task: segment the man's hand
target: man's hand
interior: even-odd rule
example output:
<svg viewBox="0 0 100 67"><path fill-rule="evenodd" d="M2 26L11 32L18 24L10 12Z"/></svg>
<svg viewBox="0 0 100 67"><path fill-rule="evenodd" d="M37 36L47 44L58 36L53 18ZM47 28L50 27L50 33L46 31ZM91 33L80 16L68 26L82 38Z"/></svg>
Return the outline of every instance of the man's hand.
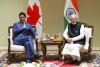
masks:
<svg viewBox="0 0 100 67"><path fill-rule="evenodd" d="M37 41L37 42L41 42L41 38L40 37L36 35L35 38Z"/></svg>
<svg viewBox="0 0 100 67"><path fill-rule="evenodd" d="M37 39L38 41L39 37L38 34L37 36L36 34L35 39Z"/></svg>
<svg viewBox="0 0 100 67"><path fill-rule="evenodd" d="M27 28L25 27L21 27L25 30Z"/></svg>
<svg viewBox="0 0 100 67"><path fill-rule="evenodd" d="M68 43L71 43L72 42L72 38L68 38L66 39Z"/></svg>

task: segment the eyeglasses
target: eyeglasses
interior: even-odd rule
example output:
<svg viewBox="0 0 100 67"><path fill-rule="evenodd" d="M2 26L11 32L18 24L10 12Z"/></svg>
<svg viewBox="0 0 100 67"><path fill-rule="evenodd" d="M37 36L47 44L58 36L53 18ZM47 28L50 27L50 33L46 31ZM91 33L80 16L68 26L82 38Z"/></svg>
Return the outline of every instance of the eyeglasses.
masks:
<svg viewBox="0 0 100 67"><path fill-rule="evenodd" d="M75 19L69 19L72 20L77 20Z"/></svg>
<svg viewBox="0 0 100 67"><path fill-rule="evenodd" d="M71 18L70 20L72 21L73 20L77 20L77 18Z"/></svg>

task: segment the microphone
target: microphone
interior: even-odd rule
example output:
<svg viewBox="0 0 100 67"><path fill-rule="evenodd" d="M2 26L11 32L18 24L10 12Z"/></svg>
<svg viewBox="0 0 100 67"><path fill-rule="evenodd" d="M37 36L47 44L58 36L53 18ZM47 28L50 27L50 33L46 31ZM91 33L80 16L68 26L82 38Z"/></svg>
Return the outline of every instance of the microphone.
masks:
<svg viewBox="0 0 100 67"><path fill-rule="evenodd" d="M26 27L25 22L24 21L23 26L25 29Z"/></svg>

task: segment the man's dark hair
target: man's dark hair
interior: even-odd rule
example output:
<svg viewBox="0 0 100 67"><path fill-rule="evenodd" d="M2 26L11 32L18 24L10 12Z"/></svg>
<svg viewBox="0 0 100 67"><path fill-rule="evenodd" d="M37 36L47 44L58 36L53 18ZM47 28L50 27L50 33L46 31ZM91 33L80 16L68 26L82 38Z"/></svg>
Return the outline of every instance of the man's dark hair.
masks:
<svg viewBox="0 0 100 67"><path fill-rule="evenodd" d="M20 12L19 15L20 18L20 15L24 15L26 19L26 14L24 12Z"/></svg>

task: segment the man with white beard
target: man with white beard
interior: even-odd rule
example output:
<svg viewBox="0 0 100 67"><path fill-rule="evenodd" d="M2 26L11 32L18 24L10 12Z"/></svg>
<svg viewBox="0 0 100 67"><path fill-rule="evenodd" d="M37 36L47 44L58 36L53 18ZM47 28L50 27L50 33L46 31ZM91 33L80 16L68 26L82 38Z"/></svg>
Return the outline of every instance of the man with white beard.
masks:
<svg viewBox="0 0 100 67"><path fill-rule="evenodd" d="M78 65L81 63L80 51L79 50L85 45L85 41L84 30L84 25L78 21L78 17L74 14L73 13L70 17L70 19L71 23L68 24L63 34L64 37L67 42L64 47L62 52L63 58L65 54L66 56L69 55L73 58L72 59L69 63L72 63Z"/></svg>

